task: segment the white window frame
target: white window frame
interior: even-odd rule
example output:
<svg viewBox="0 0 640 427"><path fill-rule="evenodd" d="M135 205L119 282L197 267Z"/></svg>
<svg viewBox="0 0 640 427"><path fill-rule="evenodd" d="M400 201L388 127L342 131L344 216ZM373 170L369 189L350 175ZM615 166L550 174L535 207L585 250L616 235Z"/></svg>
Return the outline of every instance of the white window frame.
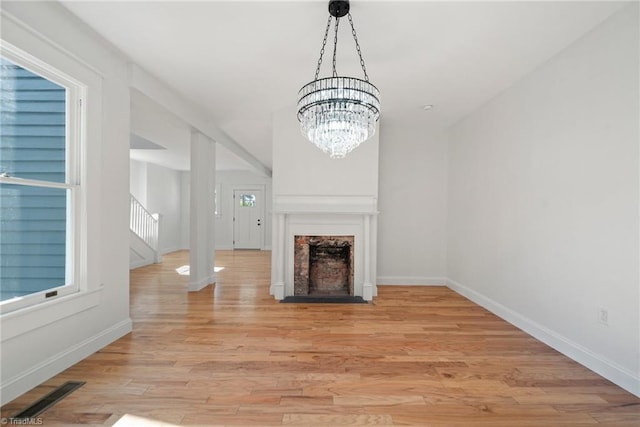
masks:
<svg viewBox="0 0 640 427"><path fill-rule="evenodd" d="M82 219L82 186L81 178L83 174L82 153L86 138L85 109L86 85L42 61L0 39L1 56L21 67L66 89L65 116L65 183L0 176L0 183L31 187L67 189L66 239L65 256L65 284L61 286L53 286L45 290L0 302L0 316L4 315L80 292L85 270L85 266L82 259L83 248Z"/></svg>

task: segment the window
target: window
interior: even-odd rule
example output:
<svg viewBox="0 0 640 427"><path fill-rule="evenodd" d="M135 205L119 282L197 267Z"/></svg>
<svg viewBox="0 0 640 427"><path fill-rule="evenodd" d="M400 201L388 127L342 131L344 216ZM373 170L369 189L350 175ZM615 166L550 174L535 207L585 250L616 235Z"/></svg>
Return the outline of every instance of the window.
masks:
<svg viewBox="0 0 640 427"><path fill-rule="evenodd" d="M78 262L79 162L77 154L80 138L81 85L61 73L16 49L3 47L0 66L0 311L5 313L63 295L78 291Z"/></svg>
<svg viewBox="0 0 640 427"><path fill-rule="evenodd" d="M243 194L241 195L240 196L240 206L243 207L255 207L256 197L254 194Z"/></svg>

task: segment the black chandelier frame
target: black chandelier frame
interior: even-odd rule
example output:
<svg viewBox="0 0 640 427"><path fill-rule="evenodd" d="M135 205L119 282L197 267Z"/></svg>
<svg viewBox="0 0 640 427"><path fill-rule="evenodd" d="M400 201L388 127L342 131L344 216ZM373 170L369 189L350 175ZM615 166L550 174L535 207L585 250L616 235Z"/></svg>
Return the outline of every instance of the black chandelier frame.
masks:
<svg viewBox="0 0 640 427"><path fill-rule="evenodd" d="M298 103L299 107L297 116L300 122L305 112L309 109L319 105L337 102L344 99L340 97L333 97L306 103L305 100L315 94L328 90L347 90L354 91L372 98L379 106L380 102L378 88L370 82L355 30L350 12L350 5L349 0L330 0L328 5L329 15L315 75L314 80L304 85L299 91L299 99ZM336 59L339 19L344 16L348 16L360 61L361 66L365 78L361 79L354 77L344 77L338 76L336 69ZM320 70L329 32L333 18L335 18L335 28L332 73L332 77L319 78ZM379 115L381 111L374 104L357 99L350 99L349 103L363 105L367 108L374 114ZM351 82L357 83L346 88L335 85L322 85L327 81L332 81L332 79L347 79ZM368 91L359 88L369 86L373 89ZM304 91L311 86L314 86L311 91Z"/></svg>

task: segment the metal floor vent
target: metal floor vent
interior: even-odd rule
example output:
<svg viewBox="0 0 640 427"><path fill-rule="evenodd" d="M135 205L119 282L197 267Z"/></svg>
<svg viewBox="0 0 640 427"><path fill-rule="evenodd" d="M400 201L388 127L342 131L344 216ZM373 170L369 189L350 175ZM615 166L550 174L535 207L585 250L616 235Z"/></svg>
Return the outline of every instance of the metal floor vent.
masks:
<svg viewBox="0 0 640 427"><path fill-rule="evenodd" d="M73 381L69 381L60 386L25 409L21 412L13 417L11 419L27 419L36 417L54 405L68 395L85 384L87 382Z"/></svg>

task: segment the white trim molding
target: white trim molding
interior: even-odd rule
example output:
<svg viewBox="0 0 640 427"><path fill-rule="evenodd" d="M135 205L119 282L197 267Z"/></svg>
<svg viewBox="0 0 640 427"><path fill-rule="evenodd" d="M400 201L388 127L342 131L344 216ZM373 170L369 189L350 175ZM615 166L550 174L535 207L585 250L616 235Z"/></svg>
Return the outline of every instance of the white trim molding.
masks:
<svg viewBox="0 0 640 427"><path fill-rule="evenodd" d="M640 398L640 377L623 367L599 354L590 350L554 331L518 313L482 294L447 277L447 286L452 290L484 308L535 338L568 357L600 375Z"/></svg>
<svg viewBox="0 0 640 427"><path fill-rule="evenodd" d="M377 285L394 286L447 286L447 277L434 277L412 276L379 276L377 279Z"/></svg>
<svg viewBox="0 0 640 427"><path fill-rule="evenodd" d="M130 271L131 270L154 264L155 263L151 260L147 260L143 259L141 260L131 261L129 267Z"/></svg>
<svg viewBox="0 0 640 427"><path fill-rule="evenodd" d="M171 253L181 250L181 248L176 246L171 246L173 247L164 248L160 251L161 255L165 255ZM160 261L161 263L161 260Z"/></svg>
<svg viewBox="0 0 640 427"><path fill-rule="evenodd" d="M7 313L2 315L2 334L1 341L4 343L14 338L47 325L90 309L100 304L102 292L102 288L89 291L82 291L52 299L39 304L30 306L19 310Z"/></svg>

